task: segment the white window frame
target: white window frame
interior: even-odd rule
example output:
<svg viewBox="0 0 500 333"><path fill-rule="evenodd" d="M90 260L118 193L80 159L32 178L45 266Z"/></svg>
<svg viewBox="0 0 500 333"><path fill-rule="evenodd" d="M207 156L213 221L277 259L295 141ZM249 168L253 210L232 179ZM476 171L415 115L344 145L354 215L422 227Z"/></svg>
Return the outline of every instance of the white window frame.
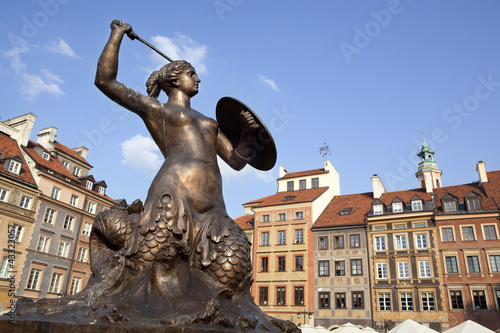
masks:
<svg viewBox="0 0 500 333"><path fill-rule="evenodd" d="M303 229L296 229L295 232L295 244L302 244L304 241L303 235L304 237Z"/></svg>
<svg viewBox="0 0 500 333"><path fill-rule="evenodd" d="M26 289L33 290L39 290L40 277L42 272L42 270L34 268L32 268L30 272L30 273Z"/></svg>
<svg viewBox="0 0 500 333"><path fill-rule="evenodd" d="M87 212L92 213L90 214L95 214L96 210L96 203L95 203L91 201L89 201L87 207Z"/></svg>
<svg viewBox="0 0 500 333"><path fill-rule="evenodd" d="M373 214L375 215L379 215L383 214L383 205L381 204L375 204L377 205L373 205Z"/></svg>
<svg viewBox="0 0 500 333"><path fill-rule="evenodd" d="M91 233L92 227L92 223L88 222L84 222L83 228L82 231L82 235L85 236L89 237Z"/></svg>
<svg viewBox="0 0 500 333"><path fill-rule="evenodd" d="M61 285L60 281L61 282L63 274L56 272L55 272L52 274L51 281L49 288L49 292L54 293L59 293L60 291Z"/></svg>
<svg viewBox="0 0 500 333"><path fill-rule="evenodd" d="M394 238L395 249L398 250L407 250L408 248L407 235L405 234L401 234L399 235L395 235Z"/></svg>
<svg viewBox="0 0 500 333"><path fill-rule="evenodd" d="M76 219L75 217L68 214L65 217L65 219L63 225L63 229L67 231L73 231L74 223Z"/></svg>
<svg viewBox="0 0 500 333"><path fill-rule="evenodd" d="M425 312L435 312L436 310L436 299L434 295L434 292L422 292L420 293L421 299L421 303L422 311Z"/></svg>
<svg viewBox="0 0 500 333"><path fill-rule="evenodd" d="M101 195L105 195L105 188L103 186L99 186L98 193Z"/></svg>
<svg viewBox="0 0 500 333"><path fill-rule="evenodd" d="M22 226L18 224L13 224L12 229L11 227L10 232L14 234L14 238L15 242L20 243L23 236L24 230L24 226ZM11 239L10 236L9 239Z"/></svg>
<svg viewBox="0 0 500 333"><path fill-rule="evenodd" d="M60 241L58 249L57 255L61 257L67 258L68 256L69 251L70 243L64 241Z"/></svg>
<svg viewBox="0 0 500 333"><path fill-rule="evenodd" d="M270 245L269 244L269 233L267 230L266 232L262 232L261 235L261 245L266 246Z"/></svg>
<svg viewBox="0 0 500 333"><path fill-rule="evenodd" d="M10 277L10 273L13 267L12 261L9 261L9 260L8 256L4 256L0 267L0 278L8 278Z"/></svg>
<svg viewBox="0 0 500 333"><path fill-rule="evenodd" d="M65 160L62 161L63 166L67 169L69 169L69 162Z"/></svg>
<svg viewBox="0 0 500 333"><path fill-rule="evenodd" d="M483 235L483 239L486 240L498 240L498 234L497 225L495 224L488 223L484 224L481 224L481 230ZM494 236L496 238L486 238L485 227L493 227L495 235L494 233Z"/></svg>
<svg viewBox="0 0 500 333"><path fill-rule="evenodd" d="M54 225L54 221L56 216L57 211L54 209L50 207L47 207L46 210L44 217L43 223L51 225Z"/></svg>
<svg viewBox="0 0 500 333"><path fill-rule="evenodd" d="M407 261L399 261L398 263L397 261L398 267L398 277L401 279L406 279L410 278L410 271L409 262Z"/></svg>
<svg viewBox="0 0 500 333"><path fill-rule="evenodd" d="M286 231L284 230L279 230L277 233L277 244L280 245L285 245L286 243Z"/></svg>
<svg viewBox="0 0 500 333"><path fill-rule="evenodd" d="M455 228L451 225L447 225L445 226L441 226L439 227L440 231L440 235L442 243L443 242L452 242L456 241ZM451 229L453 240L444 240L444 234L443 230L445 229Z"/></svg>
<svg viewBox="0 0 500 333"><path fill-rule="evenodd" d="M263 214L262 217L262 222L270 222L270 215L268 214Z"/></svg>
<svg viewBox="0 0 500 333"><path fill-rule="evenodd" d="M0 201L5 202L7 202L7 199L9 191L7 189L1 188L0 189Z"/></svg>
<svg viewBox="0 0 500 333"><path fill-rule="evenodd" d="M21 163L17 161L13 160L10 160L8 168L8 171L15 174L19 175L21 170Z"/></svg>
<svg viewBox="0 0 500 333"><path fill-rule="evenodd" d="M50 156L51 156L50 154L44 151L43 153L42 151L42 158L48 161L50 160Z"/></svg>
<svg viewBox="0 0 500 333"><path fill-rule="evenodd" d="M304 218L304 212L302 211L296 211L295 214L295 220L303 220Z"/></svg>
<svg viewBox="0 0 500 333"><path fill-rule="evenodd" d="M392 204L392 212L395 213L403 212L403 206L402 202L395 202L393 203Z"/></svg>
<svg viewBox="0 0 500 333"><path fill-rule="evenodd" d="M88 258L88 249L84 247L79 247L78 253L77 256L77 261L83 262L87 262Z"/></svg>
<svg viewBox="0 0 500 333"><path fill-rule="evenodd" d="M388 267L387 262L377 262L376 265L376 270L377 268L376 274L377 272L376 277L378 280L387 279L388 279Z"/></svg>
<svg viewBox="0 0 500 333"><path fill-rule="evenodd" d="M375 251L386 251L387 247L386 241L386 237L385 235L383 236L374 236L374 247Z"/></svg>
<svg viewBox="0 0 500 333"><path fill-rule="evenodd" d="M81 169L80 168L75 166L73 169L73 175L77 177L79 177L81 172Z"/></svg>
<svg viewBox="0 0 500 333"><path fill-rule="evenodd" d="M78 201L79 197L75 195L72 195L70 199L70 205L74 207L77 207L78 203Z"/></svg>
<svg viewBox="0 0 500 333"><path fill-rule="evenodd" d="M52 199L59 200L60 195L61 191L62 190L56 187L53 187L52 191L51 196Z"/></svg>
<svg viewBox="0 0 500 333"><path fill-rule="evenodd" d="M427 249L429 246L427 233L421 233L419 234L415 234L415 245L417 249Z"/></svg>
<svg viewBox="0 0 500 333"><path fill-rule="evenodd" d="M21 200L19 206L20 207L29 210L31 206L31 204L32 198L31 198L27 196L22 195Z"/></svg>
<svg viewBox="0 0 500 333"><path fill-rule="evenodd" d="M82 278L78 277L73 277L71 282L69 294L71 295L75 295L76 294L80 291L80 287L82 280Z"/></svg>
<svg viewBox="0 0 500 333"><path fill-rule="evenodd" d="M411 201L412 205L412 211L419 211L423 210L423 204L422 200L413 200Z"/></svg>
<svg viewBox="0 0 500 333"><path fill-rule="evenodd" d="M400 307L401 311L410 312L410 311L414 311L415 307L415 304L412 292L400 292L399 295L400 303ZM403 309L403 303L405 303L405 305L406 309ZM411 301L411 306L410 304Z"/></svg>
<svg viewBox="0 0 500 333"><path fill-rule="evenodd" d="M288 214L284 213L278 213L278 220L276 221L286 221L287 219L286 215Z"/></svg>
<svg viewBox="0 0 500 333"><path fill-rule="evenodd" d="M432 278L432 274L431 265L429 260L421 260L423 261L418 261L419 273L419 277L422 278Z"/></svg>
<svg viewBox="0 0 500 333"><path fill-rule="evenodd" d="M46 253L47 252L49 247L50 237L44 235L40 235L39 240L37 246L37 251Z"/></svg>
<svg viewBox="0 0 500 333"><path fill-rule="evenodd" d="M86 182L86 188L90 190L94 189L93 188L94 183L88 180Z"/></svg>

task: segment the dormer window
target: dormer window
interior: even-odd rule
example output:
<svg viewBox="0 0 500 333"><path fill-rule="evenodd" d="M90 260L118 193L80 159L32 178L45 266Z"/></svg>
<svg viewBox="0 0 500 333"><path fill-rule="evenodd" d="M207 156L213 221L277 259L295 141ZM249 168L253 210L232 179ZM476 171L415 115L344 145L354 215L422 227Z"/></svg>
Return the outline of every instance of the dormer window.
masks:
<svg viewBox="0 0 500 333"><path fill-rule="evenodd" d="M353 208L349 208L347 209L343 209L340 211L340 215L343 216L349 215L352 209Z"/></svg>
<svg viewBox="0 0 500 333"><path fill-rule="evenodd" d="M50 154L46 152L43 152L42 154L42 158L48 161L50 160Z"/></svg>
<svg viewBox="0 0 500 333"><path fill-rule="evenodd" d="M403 211L402 202L396 202L392 204L393 213L403 212L401 211Z"/></svg>
<svg viewBox="0 0 500 333"><path fill-rule="evenodd" d="M458 210L458 205L457 198L448 193L449 194L447 194L441 198L443 208L443 212L446 213L450 213L457 212Z"/></svg>
<svg viewBox="0 0 500 333"><path fill-rule="evenodd" d="M12 159L11 159L9 163L8 170L8 171L19 175L21 168L21 163Z"/></svg>
<svg viewBox="0 0 500 333"><path fill-rule="evenodd" d="M290 201L294 199L296 197L294 196L285 196L284 200L286 201Z"/></svg>
<svg viewBox="0 0 500 333"><path fill-rule="evenodd" d="M375 215L379 215L383 214L383 205L381 204L375 204L377 205L373 205L373 214Z"/></svg>
<svg viewBox="0 0 500 333"><path fill-rule="evenodd" d="M411 202L412 206L412 210L415 211L419 211L423 209L422 200L412 200Z"/></svg>
<svg viewBox="0 0 500 333"><path fill-rule="evenodd" d="M92 190L93 186L93 182L89 181L87 181L86 184L86 188L90 190Z"/></svg>
<svg viewBox="0 0 500 333"><path fill-rule="evenodd" d="M105 188L101 186L99 186L98 193L102 195L105 195Z"/></svg>
<svg viewBox="0 0 500 333"><path fill-rule="evenodd" d="M475 211L480 210L482 209L481 204L481 196L473 192L471 192L465 196L465 200L467 209L467 211Z"/></svg>

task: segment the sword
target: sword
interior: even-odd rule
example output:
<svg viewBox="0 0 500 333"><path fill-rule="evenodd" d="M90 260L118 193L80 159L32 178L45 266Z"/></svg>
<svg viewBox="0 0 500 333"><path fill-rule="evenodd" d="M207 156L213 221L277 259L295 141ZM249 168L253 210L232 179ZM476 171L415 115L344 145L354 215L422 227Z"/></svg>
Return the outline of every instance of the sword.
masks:
<svg viewBox="0 0 500 333"><path fill-rule="evenodd" d="M127 36L132 40L134 40L136 39L152 49L153 50L165 58L170 62L171 62L175 61L173 60L169 57L156 48L152 45L137 35L134 31L130 30L131 31L127 32Z"/></svg>

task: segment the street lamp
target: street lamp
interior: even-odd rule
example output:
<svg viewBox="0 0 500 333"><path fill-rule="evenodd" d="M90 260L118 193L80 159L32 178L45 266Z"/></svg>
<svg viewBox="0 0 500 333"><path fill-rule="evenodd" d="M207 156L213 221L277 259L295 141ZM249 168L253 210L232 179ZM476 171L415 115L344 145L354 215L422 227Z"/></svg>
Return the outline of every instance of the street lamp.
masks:
<svg viewBox="0 0 500 333"><path fill-rule="evenodd" d="M313 314L311 311L298 311L297 316L299 320L301 318L301 314L304 314L304 323L305 325L306 315L305 317L306 313L309 317L309 319L311 319Z"/></svg>

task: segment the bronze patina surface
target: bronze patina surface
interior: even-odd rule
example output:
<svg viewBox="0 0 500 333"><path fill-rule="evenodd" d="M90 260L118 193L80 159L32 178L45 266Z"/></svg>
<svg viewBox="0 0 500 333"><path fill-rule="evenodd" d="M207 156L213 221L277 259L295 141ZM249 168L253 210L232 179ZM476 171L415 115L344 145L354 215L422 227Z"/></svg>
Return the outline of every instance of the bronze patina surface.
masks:
<svg viewBox="0 0 500 333"><path fill-rule="evenodd" d="M145 327L156 332L234 331L239 332L299 332L293 323L276 319L264 314L253 301L250 292L252 281L250 254L250 243L243 231L227 214L222 194L222 180L216 156L238 171L248 164L262 170L272 169L276 160L276 151L272 137L261 121L251 110L239 101L229 98L223 98L216 109L222 125L191 108L190 99L198 93L199 79L195 70L187 61L173 61L151 75L147 83L148 96L139 93L117 81L119 48L125 34L133 34L130 25L118 20L111 22L111 33L98 62L95 84L109 98L141 117L165 159L151 185L144 206L139 200L127 207L115 207L97 214L90 238L91 278L83 292L60 299L45 299L34 303L26 300L17 303L18 321L30 321L54 330L93 332L93 327L100 327L102 331L113 332L120 327L130 329ZM165 104L156 99L162 90L169 96Z"/></svg>

